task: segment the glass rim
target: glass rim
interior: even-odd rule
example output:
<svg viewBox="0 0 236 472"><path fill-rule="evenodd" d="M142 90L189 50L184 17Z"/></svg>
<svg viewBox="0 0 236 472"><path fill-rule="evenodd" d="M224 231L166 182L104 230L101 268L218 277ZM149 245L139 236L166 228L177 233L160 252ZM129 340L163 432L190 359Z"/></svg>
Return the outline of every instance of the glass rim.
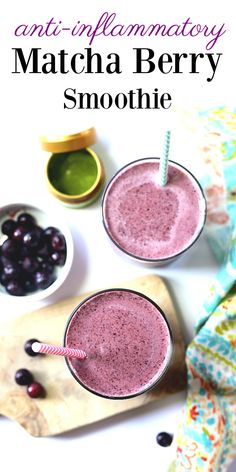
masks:
<svg viewBox="0 0 236 472"><path fill-rule="evenodd" d="M164 320L168 330L170 340L170 344L168 350L167 359L164 367L157 379L153 381L150 385L137 392L126 395L119 396L113 395L107 395L97 391L89 387L82 382L75 373L70 364L69 358L65 357L65 361L70 372L76 381L84 388L91 393L103 398L116 400L120 400L132 398L136 397L142 394L147 393L151 390L157 386L164 377L171 363L173 357L174 347L174 341L172 329L168 320L164 312L160 306L148 296L137 291L132 289L124 288L112 288L108 289L104 289L96 292L88 296L77 305L73 310L67 321L64 334L63 345L65 347L67 347L66 342L66 338L69 326L74 316L79 308L85 303L91 300L97 296L110 292L115 292L119 291L132 293L139 296L143 298L153 305L157 309Z"/></svg>
<svg viewBox="0 0 236 472"><path fill-rule="evenodd" d="M113 237L109 231L106 222L104 206L105 208L105 200L108 193L110 187L117 176L121 173L127 168L131 166L140 162L151 161L160 161L160 157L145 157L133 161L126 164L116 172L106 185L103 195L102 200L102 221L106 232L110 239L120 251L133 259L141 262L154 263L158 263L171 261L180 256L190 249L193 246L200 236L203 230L206 221L207 213L207 205L205 196L202 188L199 182L195 176L187 168L173 160L169 160L169 162L174 164L178 167L182 168L188 174L192 177L198 188L202 197L202 201L204 202L204 209L203 213L202 222L198 232L195 237L188 246L181 251L170 256L162 258L149 258L136 255L128 251L121 246Z"/></svg>

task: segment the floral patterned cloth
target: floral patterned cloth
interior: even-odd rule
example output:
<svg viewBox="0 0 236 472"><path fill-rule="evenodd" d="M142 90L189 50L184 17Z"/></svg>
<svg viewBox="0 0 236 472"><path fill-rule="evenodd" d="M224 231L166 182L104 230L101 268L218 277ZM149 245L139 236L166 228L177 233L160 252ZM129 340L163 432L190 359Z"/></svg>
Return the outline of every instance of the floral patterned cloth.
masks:
<svg viewBox="0 0 236 472"><path fill-rule="evenodd" d="M198 472L202 471L213 472L224 472L236 454L236 285L232 289L211 315L190 344L186 353L186 358L188 373L188 392L185 411L185 419L180 428L177 440L177 461L176 468L178 472L190 471Z"/></svg>
<svg viewBox="0 0 236 472"><path fill-rule="evenodd" d="M236 223L236 108L230 109L223 107L200 113L200 121L203 131L200 137L201 144L200 151L205 171L202 177L201 182L204 189L207 202L208 213L207 217L206 230L210 245L218 261L222 263L227 255L227 252L230 242L231 235Z"/></svg>
<svg viewBox="0 0 236 472"><path fill-rule="evenodd" d="M186 352L186 360L188 372L188 389L183 421L179 428L177 436L177 458L171 466L170 471L215 472L226 472L229 465L236 454L236 282L236 127L236 109L221 108L199 114L205 129L205 141L202 147L202 156L206 165L207 171L202 183L208 203L207 236L210 244L220 264L220 269L215 280L212 285L199 317L195 335Z"/></svg>

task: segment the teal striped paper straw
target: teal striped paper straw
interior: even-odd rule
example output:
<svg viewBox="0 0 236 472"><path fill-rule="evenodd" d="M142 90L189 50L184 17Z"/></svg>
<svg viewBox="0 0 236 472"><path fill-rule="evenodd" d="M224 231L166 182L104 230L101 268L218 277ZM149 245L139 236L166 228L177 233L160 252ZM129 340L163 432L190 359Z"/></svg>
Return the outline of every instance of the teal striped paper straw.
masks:
<svg viewBox="0 0 236 472"><path fill-rule="evenodd" d="M170 145L170 137L171 133L170 131L166 131L164 143L164 150L163 154L160 159L159 176L159 183L161 186L165 186L167 182L168 166L169 151Z"/></svg>

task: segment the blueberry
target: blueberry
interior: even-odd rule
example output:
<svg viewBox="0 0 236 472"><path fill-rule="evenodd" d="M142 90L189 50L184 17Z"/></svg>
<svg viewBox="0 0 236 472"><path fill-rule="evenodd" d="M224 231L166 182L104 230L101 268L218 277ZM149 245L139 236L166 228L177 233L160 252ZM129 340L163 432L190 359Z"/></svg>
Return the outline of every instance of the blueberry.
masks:
<svg viewBox="0 0 236 472"><path fill-rule="evenodd" d="M28 384L27 390L27 394L32 398L41 398L45 397L46 393L44 387L38 382L34 382L29 385Z"/></svg>
<svg viewBox="0 0 236 472"><path fill-rule="evenodd" d="M159 445L163 447L167 447L170 446L173 440L173 435L169 433L165 432L161 432L156 436L156 440Z"/></svg>
<svg viewBox="0 0 236 472"><path fill-rule="evenodd" d="M64 251L66 247L65 237L59 232L52 236L51 243L52 248L56 251Z"/></svg>
<svg viewBox="0 0 236 472"><path fill-rule="evenodd" d="M5 286L6 290L10 295L19 296L23 296L25 295L25 291L22 285L16 280L10 280Z"/></svg>
<svg viewBox="0 0 236 472"><path fill-rule="evenodd" d="M1 247L1 254L6 257L10 259L16 259L18 255L18 251L19 252L17 243L11 239L8 239L4 241Z"/></svg>
<svg viewBox="0 0 236 472"><path fill-rule="evenodd" d="M52 226L48 227L44 230L44 236L46 236L46 238L51 239L51 237L58 233L58 229Z"/></svg>
<svg viewBox="0 0 236 472"><path fill-rule="evenodd" d="M32 357L39 355L40 355L40 353L34 352L32 349L32 344L35 342L41 342L38 339L34 338L27 340L24 345L24 349L27 354Z"/></svg>
<svg viewBox="0 0 236 472"><path fill-rule="evenodd" d="M42 269L44 271L49 272L47 273L52 274L54 271L54 267L51 263L46 260L43 260L40 264L40 269Z"/></svg>
<svg viewBox="0 0 236 472"><path fill-rule="evenodd" d="M1 273L0 277L0 281L1 285L3 285L5 287L9 281L4 273Z"/></svg>
<svg viewBox="0 0 236 472"><path fill-rule="evenodd" d="M26 256L32 256L36 255L36 250L33 248L32 248L22 245L21 247L20 245L19 252L19 259L21 260Z"/></svg>
<svg viewBox="0 0 236 472"><path fill-rule="evenodd" d="M7 265L12 262L10 259L2 255L1 257L0 255L1 264L2 262L2 267L6 266Z"/></svg>
<svg viewBox="0 0 236 472"><path fill-rule="evenodd" d="M54 281L55 280L52 274L51 274L44 270L40 270L35 273L35 280L36 286L40 289L45 289L51 285Z"/></svg>
<svg viewBox="0 0 236 472"><path fill-rule="evenodd" d="M34 226L33 228L27 231L24 235L23 239L23 243L26 247L33 248L37 248L39 245L41 237L43 232L41 228L37 226Z"/></svg>
<svg viewBox="0 0 236 472"><path fill-rule="evenodd" d="M35 272L39 267L39 263L36 257L30 256L26 256L22 259L21 263L22 267L27 273L31 274Z"/></svg>
<svg viewBox="0 0 236 472"><path fill-rule="evenodd" d="M40 245L37 251L38 258L39 257L43 259L48 258L50 254L51 250L49 247L49 246L44 240L42 244L43 245Z"/></svg>
<svg viewBox="0 0 236 472"><path fill-rule="evenodd" d="M34 379L33 380L33 376L30 371L24 368L20 368L22 369L17 370L15 374L15 379L16 383L23 386L28 385L32 383Z"/></svg>
<svg viewBox="0 0 236 472"><path fill-rule="evenodd" d="M33 277L27 277L23 282L23 288L26 293L36 292L37 288L35 281Z"/></svg>
<svg viewBox="0 0 236 472"><path fill-rule="evenodd" d="M12 237L14 231L16 227L16 222L12 219L8 219L4 221L1 228L2 233L10 237Z"/></svg>
<svg viewBox="0 0 236 472"><path fill-rule="evenodd" d="M21 225L17 225L13 233L12 238L16 241L20 243L22 243L24 235L25 235L26 231L27 231L25 227Z"/></svg>
<svg viewBox="0 0 236 472"><path fill-rule="evenodd" d="M29 226L34 226L36 222L35 218L30 214L25 212L26 213L22 213L18 216L17 221L21 224L25 226L31 227Z"/></svg>
<svg viewBox="0 0 236 472"><path fill-rule="evenodd" d="M8 280L14 280L18 279L20 275L20 271L19 267L17 263L13 261L9 261L8 263L3 266L3 273Z"/></svg>
<svg viewBox="0 0 236 472"><path fill-rule="evenodd" d="M50 256L49 260L55 265L59 266L63 266L65 263L66 257L66 253L64 252L54 251Z"/></svg>

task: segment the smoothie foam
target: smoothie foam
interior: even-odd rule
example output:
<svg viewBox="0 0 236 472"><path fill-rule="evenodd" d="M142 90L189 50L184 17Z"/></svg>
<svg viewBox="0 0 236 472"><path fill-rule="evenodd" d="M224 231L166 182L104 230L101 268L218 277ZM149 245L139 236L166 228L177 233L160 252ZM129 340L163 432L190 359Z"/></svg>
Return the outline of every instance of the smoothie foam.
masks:
<svg viewBox="0 0 236 472"><path fill-rule="evenodd" d="M88 357L83 361L76 359L67 359L68 364L74 376L86 387L95 393L108 397L116 397L121 398L135 395L144 391L157 382L165 370L170 360L172 346L170 332L166 321L158 307L149 300L137 293L120 289L100 292L80 305L70 320L65 334L65 343L67 347L84 349Z"/></svg>
<svg viewBox="0 0 236 472"><path fill-rule="evenodd" d="M158 183L159 160L150 158L132 163L121 170L112 180L106 190L103 203L103 220L108 233L114 242L127 253L136 257L151 260L159 260L175 256L189 247L199 235L203 226L205 218L205 201L201 190L197 182L189 172L177 164L169 161L168 172L168 184L162 188Z"/></svg>

